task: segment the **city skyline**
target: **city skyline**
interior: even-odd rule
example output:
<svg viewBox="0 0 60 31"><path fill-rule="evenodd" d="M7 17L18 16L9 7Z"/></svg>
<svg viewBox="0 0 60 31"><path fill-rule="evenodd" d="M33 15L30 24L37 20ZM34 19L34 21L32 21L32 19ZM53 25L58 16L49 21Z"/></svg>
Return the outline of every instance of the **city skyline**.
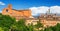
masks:
<svg viewBox="0 0 60 31"><path fill-rule="evenodd" d="M9 5L7 4L12 4L13 9L18 9L16 10L25 9L31 9L32 13L32 15L37 15L39 13L46 13L49 8L50 8L52 13L60 13L60 2L59 4L60 0L0 0L0 12L5 8ZM58 11L57 12L57 10L58 10Z"/></svg>

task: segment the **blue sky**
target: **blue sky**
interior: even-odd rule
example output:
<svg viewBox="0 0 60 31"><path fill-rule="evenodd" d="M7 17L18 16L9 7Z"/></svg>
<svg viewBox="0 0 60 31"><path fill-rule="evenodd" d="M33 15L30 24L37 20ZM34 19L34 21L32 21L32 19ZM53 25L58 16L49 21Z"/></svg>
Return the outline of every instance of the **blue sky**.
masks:
<svg viewBox="0 0 60 31"><path fill-rule="evenodd" d="M37 14L38 11L36 8L40 8L41 9L41 8L49 8L50 7L50 8L54 8L54 7L60 9L60 0L0 0L0 11L2 11L3 8L6 8L8 4L12 4L13 7L13 9L16 9L19 10L19 9L29 9L29 8L32 9L33 8L34 10L32 10L33 11L32 14L34 14L34 13ZM42 11L42 12L45 12L45 11ZM35 9L37 10L35 11ZM45 10L45 9L44 9ZM47 10L47 9L46 10ZM54 9L55 10L55 9ZM36 12L36 13L35 12Z"/></svg>

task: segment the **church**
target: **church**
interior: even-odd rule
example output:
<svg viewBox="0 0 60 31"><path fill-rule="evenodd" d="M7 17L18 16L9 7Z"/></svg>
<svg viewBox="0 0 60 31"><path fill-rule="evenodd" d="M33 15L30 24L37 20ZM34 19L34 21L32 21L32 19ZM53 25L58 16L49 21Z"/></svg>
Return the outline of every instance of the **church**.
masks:
<svg viewBox="0 0 60 31"><path fill-rule="evenodd" d="M8 7L7 7L2 10L2 14L5 15L9 15L15 17L18 21L19 19L24 17L25 18L29 18L31 15L31 10L29 9L19 10L13 9L11 4L9 4Z"/></svg>

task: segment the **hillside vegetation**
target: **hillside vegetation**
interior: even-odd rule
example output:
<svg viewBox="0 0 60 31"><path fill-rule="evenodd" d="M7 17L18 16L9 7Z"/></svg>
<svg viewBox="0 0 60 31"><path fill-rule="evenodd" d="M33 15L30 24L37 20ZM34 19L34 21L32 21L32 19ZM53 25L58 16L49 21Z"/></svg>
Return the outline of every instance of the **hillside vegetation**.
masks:
<svg viewBox="0 0 60 31"><path fill-rule="evenodd" d="M2 15L0 12L0 31L60 31L60 24L58 24L53 27L51 26L52 27L48 27L44 28L42 24L41 25L40 20L39 22L38 20L36 25L32 25L34 24L32 23L27 26L25 24L25 19L21 19L17 22L16 23L16 19L11 17L8 15ZM38 29L41 28L43 29Z"/></svg>

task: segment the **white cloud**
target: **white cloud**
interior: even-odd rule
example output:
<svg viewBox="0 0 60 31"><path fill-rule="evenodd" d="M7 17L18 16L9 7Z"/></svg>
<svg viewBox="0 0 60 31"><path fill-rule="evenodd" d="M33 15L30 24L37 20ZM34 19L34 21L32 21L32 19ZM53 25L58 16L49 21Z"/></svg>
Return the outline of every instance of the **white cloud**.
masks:
<svg viewBox="0 0 60 31"><path fill-rule="evenodd" d="M39 7L32 7L28 9L31 9L32 13L32 15L35 15L39 13L46 13L46 12L49 8L50 7L43 6Z"/></svg>
<svg viewBox="0 0 60 31"><path fill-rule="evenodd" d="M4 5L6 4L0 1L0 5Z"/></svg>
<svg viewBox="0 0 60 31"><path fill-rule="evenodd" d="M51 6L50 9L52 13L60 13L60 6Z"/></svg>
<svg viewBox="0 0 60 31"><path fill-rule="evenodd" d="M42 6L38 7L32 7L28 9L31 9L32 13L32 15L37 15L39 13L46 13L50 7L51 14L52 13L60 13L60 6L53 6L49 7L45 6Z"/></svg>

